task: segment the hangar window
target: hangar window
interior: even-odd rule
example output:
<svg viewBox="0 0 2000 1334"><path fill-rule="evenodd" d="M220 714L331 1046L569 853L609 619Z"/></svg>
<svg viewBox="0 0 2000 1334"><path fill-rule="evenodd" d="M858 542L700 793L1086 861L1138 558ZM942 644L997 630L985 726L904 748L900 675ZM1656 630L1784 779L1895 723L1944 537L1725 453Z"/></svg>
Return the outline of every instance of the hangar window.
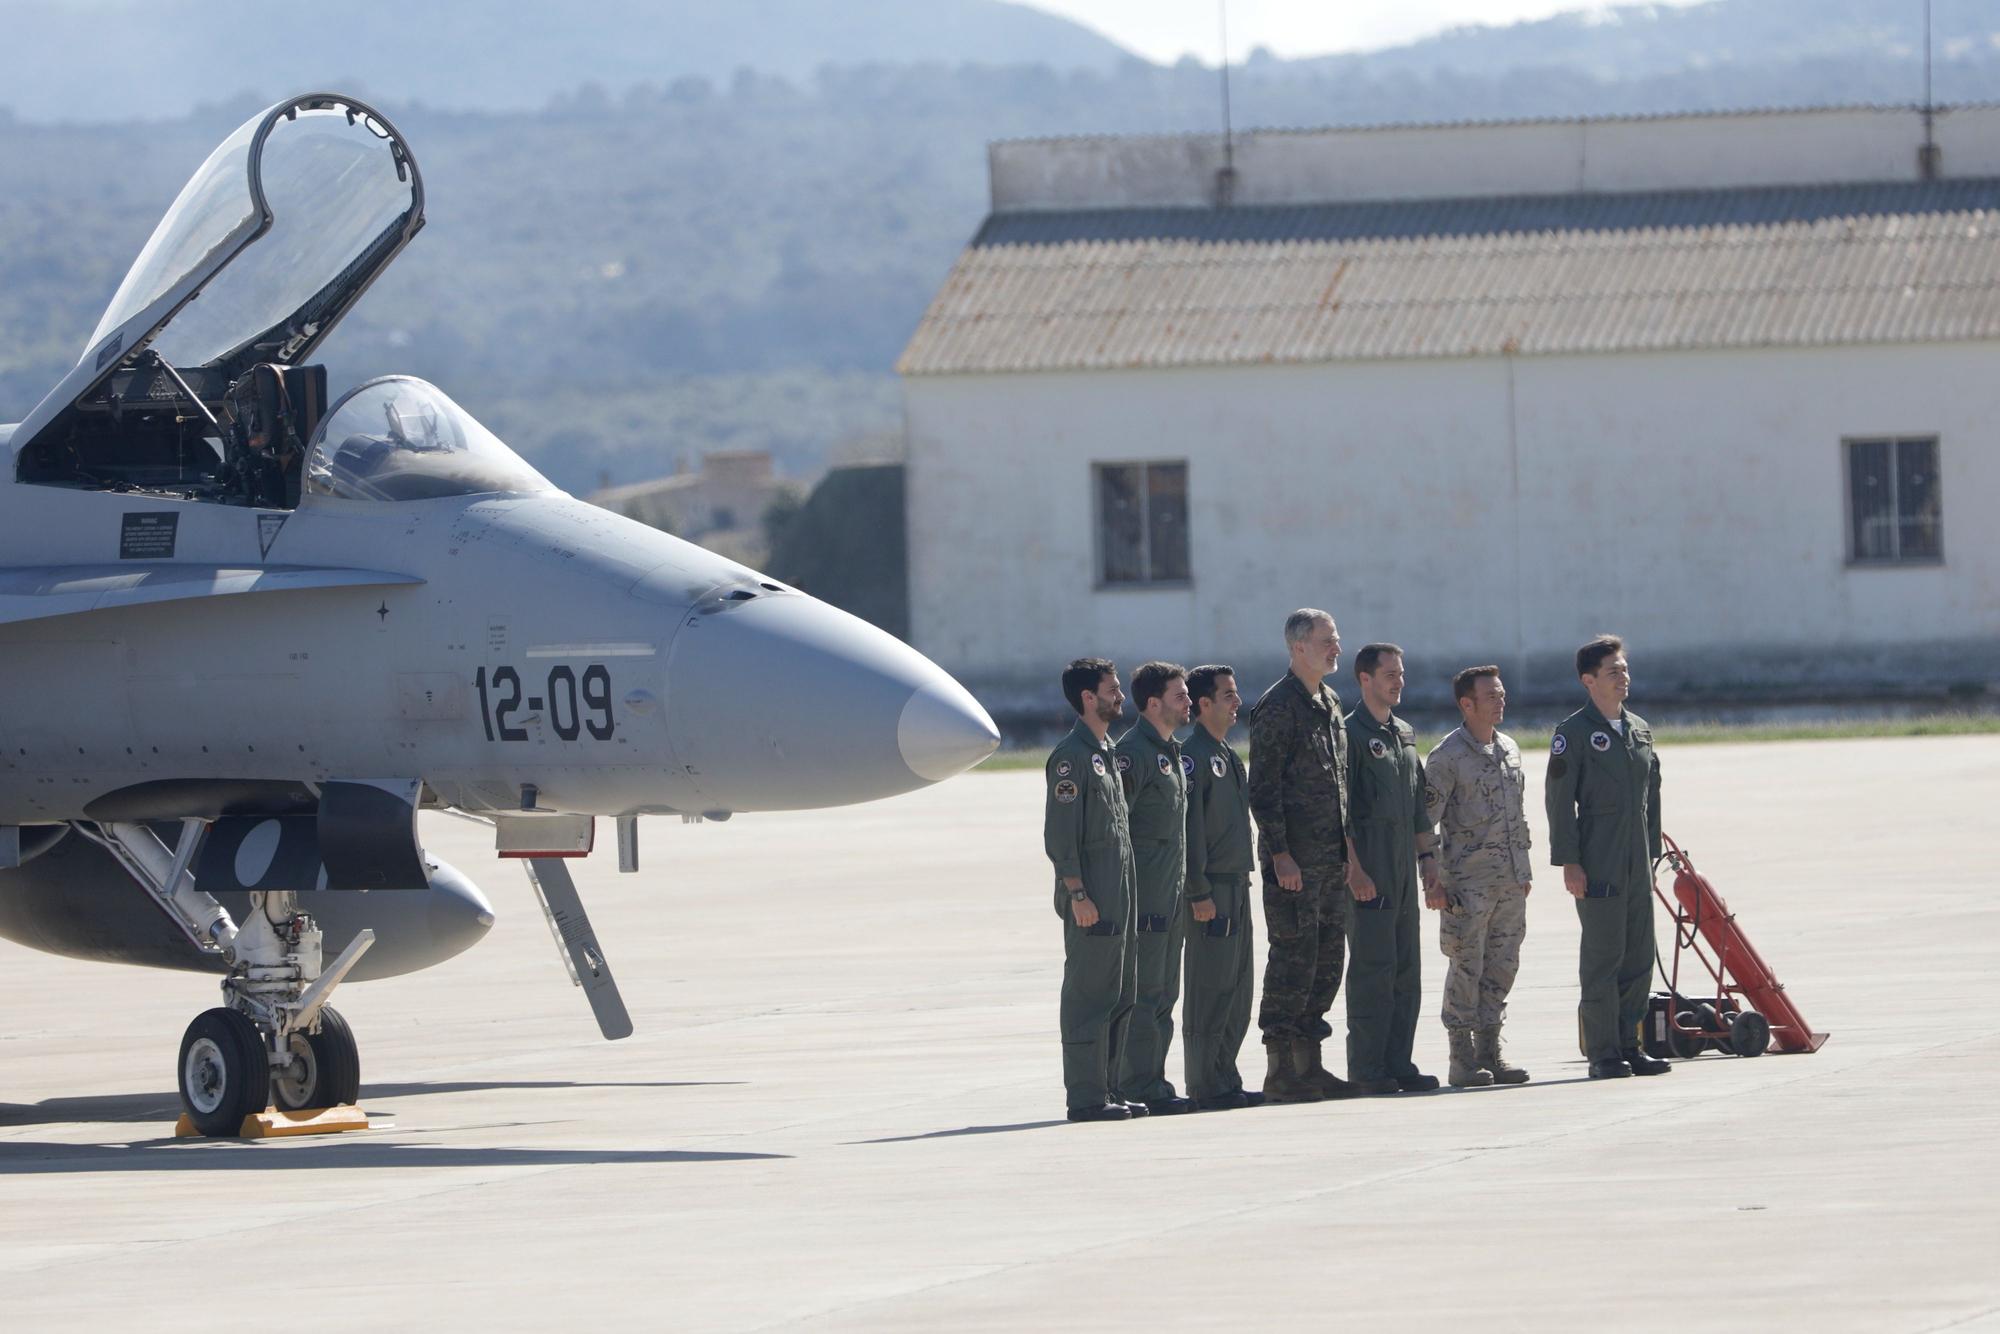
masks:
<svg viewBox="0 0 2000 1334"><path fill-rule="evenodd" d="M1939 449L1937 437L1852 439L1844 441L1849 517L1849 561L1854 564L1933 564L1942 561Z"/></svg>
<svg viewBox="0 0 2000 1334"><path fill-rule="evenodd" d="M1187 528L1187 463L1171 462L1099 464L1095 467L1098 510L1098 537L1099 583L1114 586L1182 584L1189 582L1190 561Z"/></svg>

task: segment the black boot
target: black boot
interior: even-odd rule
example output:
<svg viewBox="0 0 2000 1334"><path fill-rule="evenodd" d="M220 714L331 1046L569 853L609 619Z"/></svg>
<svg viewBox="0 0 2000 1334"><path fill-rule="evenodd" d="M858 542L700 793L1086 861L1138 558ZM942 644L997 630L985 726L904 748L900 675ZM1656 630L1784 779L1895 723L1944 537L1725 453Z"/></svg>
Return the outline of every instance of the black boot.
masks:
<svg viewBox="0 0 2000 1334"><path fill-rule="evenodd" d="M1630 1077L1633 1072L1630 1066L1623 1059L1592 1060L1589 1067L1589 1076L1592 1080Z"/></svg>
<svg viewBox="0 0 2000 1334"><path fill-rule="evenodd" d="M1067 1110L1067 1120L1071 1122L1121 1121L1130 1119L1130 1112L1124 1104L1108 1102L1097 1106L1073 1107Z"/></svg>
<svg viewBox="0 0 2000 1334"><path fill-rule="evenodd" d="M1672 1066L1668 1061L1654 1057L1637 1048L1632 1048L1621 1053L1622 1058L1631 1069L1633 1074L1643 1076L1661 1075L1671 1072Z"/></svg>

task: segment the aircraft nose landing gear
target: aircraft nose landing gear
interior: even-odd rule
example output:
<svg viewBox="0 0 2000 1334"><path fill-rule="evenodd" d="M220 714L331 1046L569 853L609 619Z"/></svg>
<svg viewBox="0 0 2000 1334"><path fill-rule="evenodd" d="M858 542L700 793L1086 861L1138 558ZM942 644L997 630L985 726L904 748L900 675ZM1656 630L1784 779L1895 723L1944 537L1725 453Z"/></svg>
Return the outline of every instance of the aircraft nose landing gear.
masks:
<svg viewBox="0 0 2000 1334"><path fill-rule="evenodd" d="M223 985L226 1004L197 1016L183 1037L179 1067L179 1093L193 1132L209 1137L244 1135L246 1123L268 1107L287 1113L352 1105L359 1096L359 1055L350 1026L324 1001L375 938L364 930L329 970L320 971L319 933L309 917L296 912L296 895L289 891L251 894L252 912L227 945L233 966Z"/></svg>
<svg viewBox="0 0 2000 1334"><path fill-rule="evenodd" d="M240 928L214 898L198 888L191 870L209 827L200 819L186 819L175 847L170 850L149 827L139 824L78 825L79 830L112 853L201 952L228 960L223 1005L200 1014L183 1034L176 1078L189 1132L213 1137L247 1134L254 1118L269 1106L284 1114L353 1104L359 1096L359 1062L352 1030L325 1002L375 940L373 930L360 930L331 966L322 968L321 933L311 917L298 911L298 894L289 890L251 892L251 910ZM314 1129L356 1128L366 1120L352 1116ZM294 1118L286 1133L301 1133L306 1124Z"/></svg>
<svg viewBox="0 0 2000 1334"><path fill-rule="evenodd" d="M359 1098L359 1060L351 1027L325 1000L375 939L372 931L362 931L329 969L321 970L320 934L310 917L298 912L295 892L252 892L249 917L227 944L232 967L223 987L226 1005L198 1015L183 1037L179 1074L181 1099L193 1132L209 1137L248 1134L256 1116L269 1107L283 1114L350 1106Z"/></svg>

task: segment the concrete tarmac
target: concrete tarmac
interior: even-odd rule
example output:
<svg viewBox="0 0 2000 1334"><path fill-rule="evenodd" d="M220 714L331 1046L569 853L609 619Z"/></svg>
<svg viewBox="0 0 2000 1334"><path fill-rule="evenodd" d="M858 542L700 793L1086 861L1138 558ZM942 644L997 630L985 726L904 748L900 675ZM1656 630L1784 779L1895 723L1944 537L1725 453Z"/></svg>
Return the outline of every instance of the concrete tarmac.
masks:
<svg viewBox="0 0 2000 1334"><path fill-rule="evenodd" d="M1992 812L2000 807L2000 743L1985 737L1697 747L1664 752L1667 827L1711 877L1828 1045L1815 1056L1702 1057L1661 1078L1588 1084L1574 1044L1576 917L1554 869L1540 867L1508 1033L1529 1085L1102 1125L1064 1125L1055 1014L1061 949L1040 842L1040 774L970 775L923 793L853 810L643 826L643 872L620 877L607 835L576 874L638 1027L630 1040L601 1042L517 868L494 861L478 826L426 817L430 846L483 883L501 918L484 944L433 971L340 992L361 1044L368 1133L314 1140L175 1143L172 1065L182 1029L216 994L211 978L75 963L0 944L0 1326L8 1330L286 1328L1082 1329L1295 1328L1917 1331L2000 1329L2000 977ZM1427 921L1419 1064L1444 1074L1435 919ZM1254 1030L1242 1060L1253 1088L1263 1072Z"/></svg>

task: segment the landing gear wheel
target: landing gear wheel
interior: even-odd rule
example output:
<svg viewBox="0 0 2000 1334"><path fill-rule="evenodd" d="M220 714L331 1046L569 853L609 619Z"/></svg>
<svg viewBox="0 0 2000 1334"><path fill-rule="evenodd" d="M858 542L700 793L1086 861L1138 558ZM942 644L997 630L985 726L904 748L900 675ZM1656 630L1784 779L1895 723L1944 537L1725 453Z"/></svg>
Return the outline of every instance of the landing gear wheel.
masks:
<svg viewBox="0 0 2000 1334"><path fill-rule="evenodd" d="M1691 1059L1706 1050L1708 1042L1700 1033L1687 1030L1699 1023L1694 1011L1682 1011L1675 1017L1676 1023L1667 1027L1666 1044L1670 1056L1680 1060Z"/></svg>
<svg viewBox="0 0 2000 1334"><path fill-rule="evenodd" d="M1764 1054L1770 1041L1771 1031L1769 1022L1760 1014L1754 1011L1744 1011L1735 1017L1731 1025L1730 1045L1738 1056L1748 1058Z"/></svg>
<svg viewBox="0 0 2000 1334"><path fill-rule="evenodd" d="M294 1063L271 1078L271 1089L274 1106L289 1111L354 1104L358 1099L359 1083L358 1051L350 1026L336 1010L324 1006L320 1012L320 1031L316 1034L295 1033L288 1040Z"/></svg>
<svg viewBox="0 0 2000 1334"><path fill-rule="evenodd" d="M265 1108L270 1084L269 1064L261 1033L248 1017L237 1011L218 1007L199 1014L186 1030L180 1048L178 1088L183 1106L198 1133L210 1137L238 1136L244 1118Z"/></svg>

